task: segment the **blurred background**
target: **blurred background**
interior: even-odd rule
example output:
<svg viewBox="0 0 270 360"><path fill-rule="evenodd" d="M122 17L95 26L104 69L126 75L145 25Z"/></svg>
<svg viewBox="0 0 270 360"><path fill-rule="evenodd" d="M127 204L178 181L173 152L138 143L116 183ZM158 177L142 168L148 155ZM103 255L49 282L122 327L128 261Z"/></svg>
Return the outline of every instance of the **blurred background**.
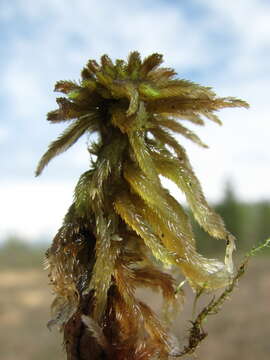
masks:
<svg viewBox="0 0 270 360"><path fill-rule="evenodd" d="M39 179L34 177L35 166L48 145L63 129L62 125L51 125L45 121L47 112L56 108L54 86L57 80L78 80L82 68L89 58L97 59L106 52L112 59L125 58L131 50L139 50L144 57L156 51L164 54L164 66L174 67L179 76L214 88L218 95L239 97L251 103L251 110L227 109L219 113L224 127L209 122L205 128L192 128L211 149L203 150L179 138L186 148L196 173L201 181L206 196L224 219L228 229L237 236L239 254L270 237L269 136L270 28L270 2L266 0L240 0L236 1L194 0L185 1L165 0L114 1L80 0L75 1L63 0L0 0L0 77L0 174L0 338L1 360L19 359L24 360L65 359L61 347L61 338L55 329L52 335L46 328L52 296L42 262L44 251L60 225L66 210L72 200L73 189L79 176L89 165L85 137L66 153L53 161ZM269 359L270 349L268 338L270 332L269 317L270 276L269 267L269 253L265 252L251 263L248 272L222 313L208 321L206 327L210 335L198 352L199 359L218 360L233 359ZM194 224L201 252L209 256L219 256L225 247L222 243L209 238ZM177 335L185 341L184 330L188 328L187 320L181 317L176 326ZM180 202L184 197L169 183L165 184Z"/></svg>

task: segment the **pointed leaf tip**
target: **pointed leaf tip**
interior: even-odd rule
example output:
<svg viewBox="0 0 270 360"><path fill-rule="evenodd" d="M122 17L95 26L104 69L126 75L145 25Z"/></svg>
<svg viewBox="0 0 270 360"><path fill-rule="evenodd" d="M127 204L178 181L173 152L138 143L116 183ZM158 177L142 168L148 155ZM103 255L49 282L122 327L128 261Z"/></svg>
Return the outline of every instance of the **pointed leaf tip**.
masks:
<svg viewBox="0 0 270 360"><path fill-rule="evenodd" d="M95 113L89 113L88 116L84 116L78 119L74 122L70 124L58 138L50 144L48 149L39 162L36 171L36 176L40 175L43 170L52 159L56 156L62 153L67 150L87 131L95 129L96 124L99 119L98 115Z"/></svg>

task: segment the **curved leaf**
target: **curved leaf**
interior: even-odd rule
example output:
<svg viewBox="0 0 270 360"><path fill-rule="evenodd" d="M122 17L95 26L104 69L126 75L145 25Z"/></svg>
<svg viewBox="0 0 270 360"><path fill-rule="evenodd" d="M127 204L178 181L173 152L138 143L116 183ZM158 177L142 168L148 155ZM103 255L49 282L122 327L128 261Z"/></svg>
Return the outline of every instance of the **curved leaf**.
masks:
<svg viewBox="0 0 270 360"><path fill-rule="evenodd" d="M94 131L98 129L98 122L100 119L99 114L95 113L90 113L80 118L71 124L62 134L58 139L51 143L46 153L42 157L37 167L36 172L36 176L40 175L45 166L56 156L70 148L86 131L90 131L90 132Z"/></svg>
<svg viewBox="0 0 270 360"><path fill-rule="evenodd" d="M128 134L131 147L133 151L134 158L136 159L137 163L144 173L148 175L150 179L154 179L158 184L159 180L158 175L152 159L146 142L145 141L144 131L135 131L133 132Z"/></svg>
<svg viewBox="0 0 270 360"><path fill-rule="evenodd" d="M104 215L99 207L99 212L95 214L96 216L96 239L95 254L96 258L92 273L91 282L90 280L89 288L85 290L85 293L88 293L92 288L95 292L95 306L94 310L93 315L94 320L100 321L106 306L107 300L107 293L111 285L112 277L115 268L115 264L118 256L120 252L120 245L116 242L112 243L111 239L114 232L113 226L111 226L112 222L110 222Z"/></svg>
<svg viewBox="0 0 270 360"><path fill-rule="evenodd" d="M249 105L244 101L238 99L230 98L216 98L212 99L206 98L196 98L181 96L174 96L167 98L162 98L158 99L156 98L149 102L147 106L150 111L157 114L162 113L169 113L177 115L177 113L184 114L189 111L200 114L200 112L203 116L205 112L210 112L222 109L223 108L239 107L243 107L248 108Z"/></svg>
<svg viewBox="0 0 270 360"><path fill-rule="evenodd" d="M73 81L58 81L55 85L54 91L61 92L65 94L67 94L72 91L77 90L81 87L75 82Z"/></svg>
<svg viewBox="0 0 270 360"><path fill-rule="evenodd" d="M166 264L176 264L179 258L174 254L169 252L161 243L159 238L153 231L151 227L144 218L140 211L134 204L133 200L133 196L125 192L120 193L114 203L115 210L128 225L143 239L145 243L151 250L154 256L159 260Z"/></svg>
<svg viewBox="0 0 270 360"><path fill-rule="evenodd" d="M129 101L129 107L126 113L128 117L134 114L135 114L138 109L139 103L139 96L137 88L134 83L133 83L129 81L124 81L114 80L109 86L109 88L113 96L117 98L127 98Z"/></svg>
<svg viewBox="0 0 270 360"><path fill-rule="evenodd" d="M80 106L71 101L64 97L60 97L56 99L56 100L59 106L59 109L52 111L47 114L47 120L53 123L63 122L66 121L78 118L85 115L89 113L89 109Z"/></svg>
<svg viewBox="0 0 270 360"><path fill-rule="evenodd" d="M158 87L163 87L167 85L171 79L171 78L177 74L173 69L169 68L158 68L160 69L155 69L150 71L147 75L147 79L152 82Z"/></svg>
<svg viewBox="0 0 270 360"><path fill-rule="evenodd" d="M198 145L202 147L207 148L208 146L202 142L200 138L194 133L176 121L165 117L156 117L153 121L153 125L158 125L166 128L183 136L192 141Z"/></svg>
<svg viewBox="0 0 270 360"><path fill-rule="evenodd" d="M226 229L223 221L219 215L209 206L205 198L199 182L192 170L191 166L186 157L182 161L172 156L165 148L162 154L152 153L155 165L161 175L165 176L176 184L184 193L193 213L195 218L198 222L211 236L227 240L229 233Z"/></svg>
<svg viewBox="0 0 270 360"><path fill-rule="evenodd" d="M151 70L153 70L159 66L163 61L163 55L156 53L154 53L144 59L140 69L140 75L143 79Z"/></svg>

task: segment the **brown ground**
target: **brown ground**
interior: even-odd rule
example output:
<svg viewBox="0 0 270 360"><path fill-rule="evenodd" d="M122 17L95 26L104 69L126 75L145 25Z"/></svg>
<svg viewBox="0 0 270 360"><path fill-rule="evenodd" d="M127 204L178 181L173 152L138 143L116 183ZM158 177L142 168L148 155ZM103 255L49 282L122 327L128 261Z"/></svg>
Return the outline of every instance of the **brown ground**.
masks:
<svg viewBox="0 0 270 360"><path fill-rule="evenodd" d="M269 259L257 258L251 262L248 272L242 279L238 289L234 293L230 302L226 303L221 313L210 318L204 326L209 334L208 338L203 342L197 354L199 360L268 360L270 356L270 312L269 308L270 290L270 282ZM55 328L51 333L46 327L46 323L49 318L49 305L52 299L47 283L46 273L38 270L1 270L0 275L0 338L1 360L63 360L65 357L62 351L61 337ZM190 310L188 315L186 310L175 325L177 336L185 343L186 338L184 332L189 326L187 319L190 318ZM195 357L185 357L190 360Z"/></svg>

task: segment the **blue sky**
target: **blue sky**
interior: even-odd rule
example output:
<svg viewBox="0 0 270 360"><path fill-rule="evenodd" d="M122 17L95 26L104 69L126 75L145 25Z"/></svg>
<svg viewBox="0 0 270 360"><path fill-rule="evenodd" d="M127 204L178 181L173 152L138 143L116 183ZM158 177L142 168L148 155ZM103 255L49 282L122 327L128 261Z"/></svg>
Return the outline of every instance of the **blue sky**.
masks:
<svg viewBox="0 0 270 360"><path fill-rule="evenodd" d="M229 0L225 1L205 0L173 1L140 0L136 1L58 0L0 0L0 73L1 77L0 98L0 152L1 156L0 177L0 239L11 234L19 234L30 239L38 239L52 234L56 231L67 208L72 199L72 190L80 173L89 166L84 138L65 154L53 161L40 178L34 178L34 170L38 160L49 144L63 129L62 125L50 125L45 119L47 112L55 108L54 82L61 79L78 79L81 69L89 58L98 58L106 52L113 58L126 58L129 51L137 49L145 56L153 52L163 52L166 65L174 67L181 77L212 86L220 96L236 96L246 100L252 105L250 110L236 109L219 112L224 125L220 127L209 122L205 128L194 129L211 148L206 151L184 141L195 170L201 181L207 197L213 201L220 199L226 179L232 180L240 197L244 200L270 199L269 176L269 102L268 98L270 79L270 2L266 0ZM177 197L182 199L180 194L171 189Z"/></svg>

